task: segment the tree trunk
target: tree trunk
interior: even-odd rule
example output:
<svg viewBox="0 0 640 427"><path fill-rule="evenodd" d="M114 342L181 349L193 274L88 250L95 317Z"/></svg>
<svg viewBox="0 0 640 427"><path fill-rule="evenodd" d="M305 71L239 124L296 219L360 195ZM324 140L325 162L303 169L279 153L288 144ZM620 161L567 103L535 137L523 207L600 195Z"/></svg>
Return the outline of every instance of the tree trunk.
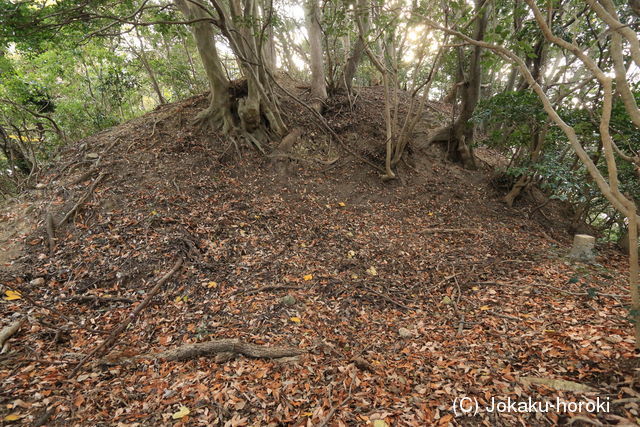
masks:
<svg viewBox="0 0 640 427"><path fill-rule="evenodd" d="M482 72L481 65L481 58L482 48L476 44L473 48L468 67L464 76L464 58L462 54L462 48L459 49L459 59L460 74L465 77L459 88L462 101L460 114L451 126L446 126L436 130L429 138L430 143L436 142L446 143L448 155L451 160L462 163L465 168L476 169L475 160L471 146L474 136L474 126L470 121L478 101L480 93ZM488 13L485 9L480 11L475 21L473 34L472 38L479 41L483 40L488 20ZM482 6L482 0L476 0L476 9Z"/></svg>
<svg viewBox="0 0 640 427"><path fill-rule="evenodd" d="M210 85L210 100L209 107L198 115L199 121L210 126L215 129L222 129L223 133L227 133L235 126L231 110L231 99L229 91L229 82L220 61L215 42L213 26L205 21L192 24L191 29ZM206 11L185 0L176 0L177 6L188 20L205 19L209 17Z"/></svg>
<svg viewBox="0 0 640 427"><path fill-rule="evenodd" d="M152 84L153 88L156 93L158 100L161 105L166 104L166 100L163 95L159 84L154 71L149 62L144 49L144 45L142 39L140 35L137 27L134 27L136 36L138 40L140 48L140 52L136 52L134 47L132 50L137 55L146 71Z"/></svg>
<svg viewBox="0 0 640 427"><path fill-rule="evenodd" d="M352 52L345 65L343 70L342 77L339 83L343 89L350 93L352 92L352 88L353 80L365 49L364 43L363 39L359 37L355 43ZM358 0L356 6L355 15L356 13L356 19L359 19L362 24L363 35L366 36L370 29L369 5L367 0Z"/></svg>
<svg viewBox="0 0 640 427"><path fill-rule="evenodd" d="M271 70L266 67L262 50L261 30L262 26L257 0L232 0L227 4L223 4L217 0L210 0L216 14L205 8L202 4L185 0L174 0L187 19L192 20L203 20L192 24L192 32L207 75L211 91L209 107L199 115L199 120L225 133L235 132L260 149L259 140L274 136L282 136L286 130L280 114L276 96L270 85L269 77ZM235 56L244 77L246 81L229 82L217 52L214 36L214 23L226 39Z"/></svg>
<svg viewBox="0 0 640 427"><path fill-rule="evenodd" d="M326 88L322 45L321 12L318 4L318 0L307 0L305 6L306 18L310 51L311 65L311 96L312 100L311 105L316 111L321 112L323 104L327 97L327 92Z"/></svg>
<svg viewBox="0 0 640 427"><path fill-rule="evenodd" d="M536 129L532 137L532 144L529 159L531 164L535 164L540 157L541 156L548 129L546 125L541 129ZM516 199L521 193L525 189L531 184L533 178L531 172L522 174L504 199L508 206L512 207Z"/></svg>

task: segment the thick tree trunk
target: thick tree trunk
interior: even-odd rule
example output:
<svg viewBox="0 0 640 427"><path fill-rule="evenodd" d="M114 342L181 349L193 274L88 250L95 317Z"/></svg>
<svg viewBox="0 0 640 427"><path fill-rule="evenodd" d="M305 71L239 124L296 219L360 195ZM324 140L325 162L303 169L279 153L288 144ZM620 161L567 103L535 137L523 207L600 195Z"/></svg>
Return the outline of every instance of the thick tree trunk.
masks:
<svg viewBox="0 0 640 427"><path fill-rule="evenodd" d="M192 20L203 20L192 24L192 32L207 75L211 91L210 106L198 116L200 121L226 133L235 132L262 150L258 140L271 136L281 136L287 130L281 118L276 96L271 89L269 78L270 69L265 64L262 50L264 46L261 39L260 11L256 0L232 0L227 4L223 4L217 0L210 0L215 12L203 8L203 4L182 0L174 0L187 19ZM226 39L237 60L246 81L230 83L227 77L217 52L214 36L214 23Z"/></svg>
<svg viewBox="0 0 640 427"><path fill-rule="evenodd" d="M316 111L321 112L323 104L327 97L322 44L321 13L317 0L307 0L305 4L305 9L309 43L310 47L311 69L311 96L312 100L311 105Z"/></svg>
<svg viewBox="0 0 640 427"><path fill-rule="evenodd" d="M208 108L199 115L199 120L215 129L221 129L225 134L235 127L231 108L232 104L229 89L229 82L220 61L215 42L213 26L208 22L204 21L192 24L191 29L210 85L210 103ZM181 11L188 20L205 19L209 17L207 12L185 0L176 0L176 4Z"/></svg>

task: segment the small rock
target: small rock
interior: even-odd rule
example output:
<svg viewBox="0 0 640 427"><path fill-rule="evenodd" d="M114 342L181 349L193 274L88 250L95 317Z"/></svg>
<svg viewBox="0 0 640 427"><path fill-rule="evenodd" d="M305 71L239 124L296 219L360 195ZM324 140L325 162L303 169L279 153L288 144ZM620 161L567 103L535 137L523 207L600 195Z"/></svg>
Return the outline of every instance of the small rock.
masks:
<svg viewBox="0 0 640 427"><path fill-rule="evenodd" d="M290 307L296 304L296 298L291 295L286 295L281 299L281 303L285 305L286 306Z"/></svg>
<svg viewBox="0 0 640 427"><path fill-rule="evenodd" d="M403 327L400 327L398 331L400 336L403 338L408 338L413 336L412 332L409 330Z"/></svg>
<svg viewBox="0 0 640 427"><path fill-rule="evenodd" d="M37 286L43 285L45 283L45 279L41 277L34 279L30 281L30 285Z"/></svg>
<svg viewBox="0 0 640 427"><path fill-rule="evenodd" d="M86 158L91 159L95 159L99 158L99 154L94 152L91 152L86 154Z"/></svg>
<svg viewBox="0 0 640 427"><path fill-rule="evenodd" d="M178 393L174 390L168 389L167 388L163 394L163 398L168 398L172 397Z"/></svg>

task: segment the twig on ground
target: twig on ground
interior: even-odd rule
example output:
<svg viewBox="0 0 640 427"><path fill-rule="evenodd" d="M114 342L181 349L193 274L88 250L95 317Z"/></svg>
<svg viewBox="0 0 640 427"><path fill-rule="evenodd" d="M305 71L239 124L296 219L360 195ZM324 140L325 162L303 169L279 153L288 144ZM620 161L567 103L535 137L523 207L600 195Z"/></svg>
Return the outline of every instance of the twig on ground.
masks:
<svg viewBox="0 0 640 427"><path fill-rule="evenodd" d="M339 408L343 406L350 400L352 396L352 392L353 380L352 380L351 384L350 384L347 397L341 402L337 405L332 407L327 415L318 425L319 427L323 427L327 425L337 410Z"/></svg>
<svg viewBox="0 0 640 427"><path fill-rule="evenodd" d="M98 346L84 357L76 366L71 373L69 377L74 377L76 373L78 373L84 364L92 357L102 351L107 349L115 343L119 336L126 328L149 304L152 298L157 294L160 289L180 268L183 262L182 258L179 258L171 270L161 278L151 290L147 296L129 315L120 325L113 330L107 339L106 339Z"/></svg>
<svg viewBox="0 0 640 427"><path fill-rule="evenodd" d="M412 310L412 308L406 305L394 300L388 296L380 292L374 290L363 284L361 286L367 291L378 296L395 305L405 310Z"/></svg>

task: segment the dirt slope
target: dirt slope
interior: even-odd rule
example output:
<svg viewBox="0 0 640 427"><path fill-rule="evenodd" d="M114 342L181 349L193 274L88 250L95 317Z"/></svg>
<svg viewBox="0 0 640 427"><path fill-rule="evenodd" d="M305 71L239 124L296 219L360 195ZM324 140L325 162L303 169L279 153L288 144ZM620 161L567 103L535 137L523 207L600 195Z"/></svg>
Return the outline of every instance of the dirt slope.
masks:
<svg viewBox="0 0 640 427"><path fill-rule="evenodd" d="M2 246L25 252L13 265L3 256L2 290L20 290L23 298L0 303L3 327L19 316L28 315L27 323L11 341L10 353L0 356L0 416L16 415L18 422L31 423L43 416L50 425L174 424L205 425L363 425L381 418L394 425L469 424L501 425L565 423L572 414L479 414L471 418L455 417L451 409L454 398L468 395L480 400L575 398L572 393L524 383L519 377L559 378L586 384L597 390L588 396L635 397L635 354L624 307L626 300L624 257L609 248L601 248L597 265L573 264L564 257L570 240L563 227L554 227L543 218L527 219L526 210L505 208L485 171L467 171L423 153L412 159L398 182L382 183L373 170L333 145L305 113L288 104L290 124L304 126L303 141L296 146L296 157L341 158L330 167L311 161L288 161L283 169L249 149L190 126L205 100L199 96L161 109L71 146L43 179L44 187L21 197L30 210L34 232L23 237L6 234L17 214L3 216ZM294 360L200 358L181 362L129 358L219 338L236 338L248 343L293 346L306 352ZM376 160L381 111L375 107L379 93L369 88L353 113L347 101L329 106L327 118L353 148ZM90 359L78 375L69 376L79 360L107 337L180 257L185 263L106 353ZM56 247L51 254L44 220L48 211L56 224L87 194L89 198L55 231ZM611 412L628 419L638 404L612 405ZM184 405L191 413L183 418L172 418ZM86 296L123 298L87 301ZM613 421L612 415L599 414L600 422Z"/></svg>

